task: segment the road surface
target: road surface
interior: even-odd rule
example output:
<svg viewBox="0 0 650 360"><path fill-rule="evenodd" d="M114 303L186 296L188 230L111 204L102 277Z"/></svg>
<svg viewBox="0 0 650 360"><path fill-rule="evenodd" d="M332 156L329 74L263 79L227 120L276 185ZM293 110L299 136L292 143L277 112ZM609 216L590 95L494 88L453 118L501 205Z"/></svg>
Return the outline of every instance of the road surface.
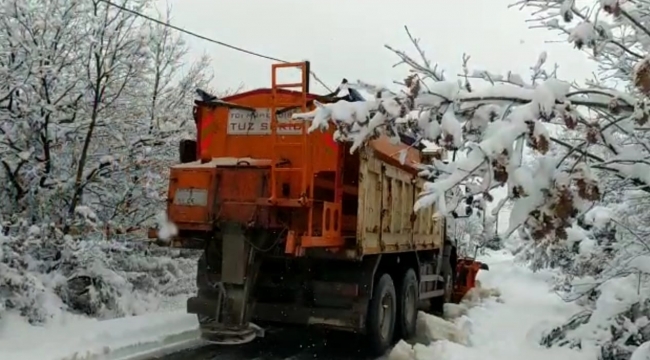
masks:
<svg viewBox="0 0 650 360"><path fill-rule="evenodd" d="M164 355L152 356L147 360L308 360L318 359L331 360L374 360L363 349L363 339L353 334L342 332L328 332L313 330L308 331L304 328L300 328L267 330L266 337L257 339L249 344L234 346L208 345Z"/></svg>

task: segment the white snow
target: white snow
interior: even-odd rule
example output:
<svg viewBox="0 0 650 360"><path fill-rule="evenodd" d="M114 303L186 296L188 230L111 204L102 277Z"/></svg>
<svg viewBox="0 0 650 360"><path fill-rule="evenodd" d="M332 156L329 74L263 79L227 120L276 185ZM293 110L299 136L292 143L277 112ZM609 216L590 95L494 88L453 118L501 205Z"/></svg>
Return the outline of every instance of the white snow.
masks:
<svg viewBox="0 0 650 360"><path fill-rule="evenodd" d="M93 210L89 207L84 205L80 205L75 208L75 213L81 216L86 219L91 220L93 221L97 219L97 216Z"/></svg>
<svg viewBox="0 0 650 360"><path fill-rule="evenodd" d="M569 317L581 309L575 304L566 303L550 290L550 281L553 274L547 271L534 272L513 262L513 256L506 251L490 253L481 260L489 264L491 270L479 272L479 279L486 288L497 288L501 293L500 300L492 297L486 299L457 320L458 327L467 330L468 338L460 341L440 340L427 345L417 344L412 348L402 341L389 356L389 360L543 360L591 360L597 358L596 354L589 350L573 350L566 348L547 348L538 344L543 331L561 324ZM470 345L462 345L466 341Z"/></svg>
<svg viewBox="0 0 650 360"><path fill-rule="evenodd" d="M632 355L630 359L631 360L650 360L650 341L646 341L637 348Z"/></svg>
<svg viewBox="0 0 650 360"><path fill-rule="evenodd" d="M44 327L31 326L22 319L14 315L9 315L0 321L0 358L10 360L63 360L100 358L105 359L129 359L140 354L183 343L190 344L198 342L198 324L195 316L187 314L182 310L100 321L87 318L69 318L57 324L50 324Z"/></svg>
<svg viewBox="0 0 650 360"><path fill-rule="evenodd" d="M178 234L178 229L174 223L169 220L166 212L159 213L157 224L158 222L158 239L165 241L169 241Z"/></svg>
<svg viewBox="0 0 650 360"><path fill-rule="evenodd" d="M613 213L611 209L601 206L595 206L589 211L585 214L585 223L592 225L598 228L602 228L608 223L609 223L613 216Z"/></svg>
<svg viewBox="0 0 650 360"><path fill-rule="evenodd" d="M579 42L585 44L593 41L596 39L597 35L594 25L591 22L585 21L577 25L571 32L569 36L569 42Z"/></svg>

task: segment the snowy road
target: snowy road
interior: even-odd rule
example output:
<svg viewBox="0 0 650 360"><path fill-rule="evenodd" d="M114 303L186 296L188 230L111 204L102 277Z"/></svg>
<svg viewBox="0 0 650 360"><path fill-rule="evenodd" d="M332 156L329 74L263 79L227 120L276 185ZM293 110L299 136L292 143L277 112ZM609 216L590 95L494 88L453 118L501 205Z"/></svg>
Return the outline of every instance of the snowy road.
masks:
<svg viewBox="0 0 650 360"><path fill-rule="evenodd" d="M267 334L265 338L256 340L252 343L240 346L225 346L209 345L165 355L149 357L148 360L273 360L312 360L316 358L326 360L369 360L374 359L360 351L362 347L359 339L355 339L346 333L332 333L306 332L302 329L286 329L275 333Z"/></svg>
<svg viewBox="0 0 650 360"><path fill-rule="evenodd" d="M412 352L398 356L391 356L392 360L412 359L423 360L545 360L549 359L560 360L592 360L597 358L596 354L563 348L550 349L540 346L538 342L543 331L561 323L580 309L576 305L563 302L550 288L551 273L544 271L534 273L527 268L514 263L512 255L504 251L482 259L490 265L490 272L481 272L480 279L484 287L497 288L501 291L501 302L491 298L469 310L468 317L471 324L469 331L469 346L464 346L444 340L436 342L429 346L416 345Z"/></svg>
<svg viewBox="0 0 650 360"><path fill-rule="evenodd" d="M276 330L267 330L266 337L245 345L233 347L205 345L199 341L196 318L179 310L104 321L89 319L69 319L43 327L34 327L16 320L4 319L7 326L0 326L0 358L15 360L69 360L73 359L130 360L303 360L318 358L328 360L373 359L362 351L361 339L346 333L329 333L308 332L303 328ZM427 346L419 344L413 347L401 342L390 356L390 360L545 360L551 358L555 360L590 360L597 357L593 354L566 349L547 349L537 345L541 332L564 321L579 309L575 305L564 303L550 288L551 273L544 271L533 273L525 267L515 264L511 255L504 251L481 258L490 265L490 271L479 274L484 287L497 288L502 292L500 302L491 297L469 310L463 322L471 325L467 328L470 345L466 346L444 340L434 342Z"/></svg>
<svg viewBox="0 0 650 360"><path fill-rule="evenodd" d="M501 302L490 298L468 312L470 325L470 347L443 340L435 342L429 346L417 345L412 349L409 345L402 344L401 349L392 353L389 360L545 360L551 358L555 360L590 360L596 357L592 354L566 349L546 349L537 344L541 332L553 325L562 323L578 309L572 305L565 303L550 289L549 282L552 275L548 272L533 273L526 268L513 263L513 256L503 251L481 259L490 265L490 271L481 273L480 278L485 287L497 287L501 292ZM360 339L354 339L348 334L334 333L326 336L316 333L307 333L303 331L288 330L268 334L266 338L241 347L207 346L179 352L165 356L150 357L149 360L272 360L289 359L293 360L314 359L372 359L361 351Z"/></svg>

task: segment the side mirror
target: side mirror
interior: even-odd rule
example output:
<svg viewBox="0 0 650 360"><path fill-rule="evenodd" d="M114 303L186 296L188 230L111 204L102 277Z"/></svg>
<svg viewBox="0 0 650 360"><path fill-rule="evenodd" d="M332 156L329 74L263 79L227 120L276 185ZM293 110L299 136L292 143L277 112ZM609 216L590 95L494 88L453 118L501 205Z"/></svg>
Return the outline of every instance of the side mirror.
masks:
<svg viewBox="0 0 650 360"><path fill-rule="evenodd" d="M482 270L489 271L489 266L486 264L481 262L480 265L480 269Z"/></svg>

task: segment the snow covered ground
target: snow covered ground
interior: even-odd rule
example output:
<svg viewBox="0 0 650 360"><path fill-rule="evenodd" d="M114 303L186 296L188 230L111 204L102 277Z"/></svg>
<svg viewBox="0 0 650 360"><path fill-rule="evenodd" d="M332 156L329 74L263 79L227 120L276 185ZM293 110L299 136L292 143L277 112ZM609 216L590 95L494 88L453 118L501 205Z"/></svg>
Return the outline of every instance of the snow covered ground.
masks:
<svg viewBox="0 0 650 360"><path fill-rule="evenodd" d="M108 360L137 359L140 355L162 350L166 348L184 348L199 344L196 316L185 314L185 309L174 311L100 321L81 317L71 317L57 324L50 324L45 327L31 326L18 317L4 319L3 326L0 330L0 358L11 360L68 360L97 359Z"/></svg>
<svg viewBox="0 0 650 360"><path fill-rule="evenodd" d="M469 347L445 340L435 342L427 346L419 344L411 347L405 343L400 343L390 356L390 360L431 360L544 360L548 359L561 360L592 360L597 358L596 354L584 350L580 351L563 348L545 348L538 344L543 331L560 324L580 309L576 305L563 302L550 288L551 272L543 271L534 273L523 266L515 264L513 257L508 251L490 252L480 260L490 264L490 271L481 272L479 278L484 287L497 288L501 293L500 301L490 297L477 306L470 309L466 318L457 319L458 323L469 324Z"/></svg>

